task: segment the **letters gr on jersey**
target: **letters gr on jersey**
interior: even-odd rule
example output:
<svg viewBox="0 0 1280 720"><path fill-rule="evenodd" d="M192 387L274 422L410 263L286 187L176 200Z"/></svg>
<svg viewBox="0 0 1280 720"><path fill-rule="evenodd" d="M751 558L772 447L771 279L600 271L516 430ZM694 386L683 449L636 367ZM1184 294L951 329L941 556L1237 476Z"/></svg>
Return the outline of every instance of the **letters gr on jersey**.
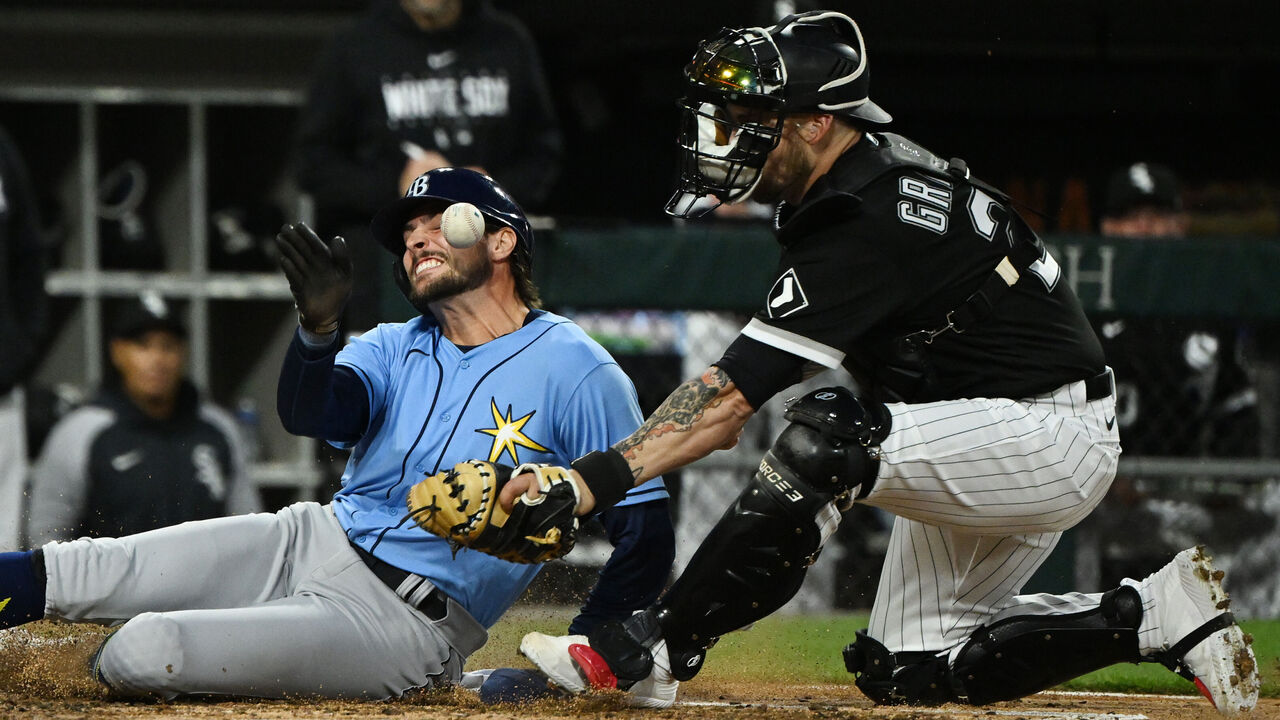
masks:
<svg viewBox="0 0 1280 720"><path fill-rule="evenodd" d="M945 234L949 227L949 216L952 199L952 191L950 187L943 187L913 176L904 176L899 179L899 192L905 199L898 202L898 218L904 222L915 225L939 234Z"/></svg>
<svg viewBox="0 0 1280 720"><path fill-rule="evenodd" d="M793 267L789 268L778 279L769 292L766 305L769 318L779 318L784 317L804 308L810 304Z"/></svg>
<svg viewBox="0 0 1280 720"><path fill-rule="evenodd" d="M923 179L915 176L904 176L899 179L899 193L904 199L898 202L898 217L902 221L944 236L948 230L953 196L952 189L936 178ZM977 187L972 187L967 206L967 213L976 234L992 242L1001 226L1009 227L1005 220L1007 211L1003 211L998 201ZM1046 248L1039 259L1030 265L1027 271L1039 278L1048 290L1052 291L1061 277L1061 269Z"/></svg>

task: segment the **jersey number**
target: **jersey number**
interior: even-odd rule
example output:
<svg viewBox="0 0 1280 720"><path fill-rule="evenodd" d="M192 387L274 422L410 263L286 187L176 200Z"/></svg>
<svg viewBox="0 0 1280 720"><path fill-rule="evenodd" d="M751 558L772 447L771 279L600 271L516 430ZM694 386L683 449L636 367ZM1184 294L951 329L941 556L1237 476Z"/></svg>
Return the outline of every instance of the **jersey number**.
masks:
<svg viewBox="0 0 1280 720"><path fill-rule="evenodd" d="M904 222L921 227L941 235L947 233L953 194L951 188L937 186L912 177L904 176L899 181L900 194L905 198L898 203L898 218ZM979 188L973 187L967 210L974 232L990 241L995 239L1000 222L999 203ZM1039 278L1051 292L1061 277L1061 268L1045 249L1041 258L1028 267L1027 271Z"/></svg>

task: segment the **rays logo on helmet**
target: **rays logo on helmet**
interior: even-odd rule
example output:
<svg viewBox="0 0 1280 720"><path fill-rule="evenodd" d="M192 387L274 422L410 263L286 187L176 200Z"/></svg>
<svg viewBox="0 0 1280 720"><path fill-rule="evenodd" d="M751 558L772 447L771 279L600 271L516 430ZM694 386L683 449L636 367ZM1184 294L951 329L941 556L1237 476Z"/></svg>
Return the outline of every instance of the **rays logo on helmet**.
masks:
<svg viewBox="0 0 1280 720"><path fill-rule="evenodd" d="M405 197L416 197L426 194L430 183L430 176L426 173L416 178L411 184L405 194Z"/></svg>
<svg viewBox="0 0 1280 720"><path fill-rule="evenodd" d="M769 293L766 305L768 315L771 319L784 317L802 309L809 305L805 292L793 268L784 272L775 283Z"/></svg>

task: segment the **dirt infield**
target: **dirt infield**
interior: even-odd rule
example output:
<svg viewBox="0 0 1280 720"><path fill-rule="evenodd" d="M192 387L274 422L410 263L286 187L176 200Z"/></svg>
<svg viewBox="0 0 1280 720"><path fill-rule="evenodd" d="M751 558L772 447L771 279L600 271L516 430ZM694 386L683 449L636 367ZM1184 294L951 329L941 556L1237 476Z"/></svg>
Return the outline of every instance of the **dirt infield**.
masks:
<svg viewBox="0 0 1280 720"><path fill-rule="evenodd" d="M0 633L0 718L47 720L139 718L150 720L186 720L211 718L383 720L387 718L418 720L583 719L744 720L751 718L847 720L877 719L892 720L1204 720L1222 717L1199 696L1088 695L1073 693L1045 693L1019 701L979 708L947 706L941 708L873 707L851 683L821 685L693 682L683 688L678 706L665 710L636 710L627 707L621 693L605 693L582 699L546 701L523 707L486 707L464 689L430 691L393 701L333 701L189 700L170 702L111 699L88 679L85 662L104 632L92 626L61 626L37 622L29 628ZM1280 699L1264 699L1250 718L1280 720Z"/></svg>

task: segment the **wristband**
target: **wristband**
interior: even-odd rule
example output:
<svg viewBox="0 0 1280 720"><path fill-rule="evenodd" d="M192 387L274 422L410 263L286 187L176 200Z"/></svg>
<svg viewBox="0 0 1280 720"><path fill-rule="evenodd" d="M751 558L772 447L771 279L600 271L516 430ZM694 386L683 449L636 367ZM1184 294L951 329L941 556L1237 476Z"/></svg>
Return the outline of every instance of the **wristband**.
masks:
<svg viewBox="0 0 1280 720"><path fill-rule="evenodd" d="M303 316L299 313L299 324L303 329L320 336L328 335L336 332L339 327L339 320L335 319L322 325L314 326Z"/></svg>
<svg viewBox="0 0 1280 720"><path fill-rule="evenodd" d="M303 345L309 350L316 351L325 350L332 346L338 335L337 330L324 334L318 334L304 327L299 326L299 336Z"/></svg>
<svg viewBox="0 0 1280 720"><path fill-rule="evenodd" d="M571 468L580 474L585 484L595 498L595 505L591 512L597 513L619 503L635 485L635 480L628 462L622 454L613 449L602 451L593 451L579 458L571 463Z"/></svg>

